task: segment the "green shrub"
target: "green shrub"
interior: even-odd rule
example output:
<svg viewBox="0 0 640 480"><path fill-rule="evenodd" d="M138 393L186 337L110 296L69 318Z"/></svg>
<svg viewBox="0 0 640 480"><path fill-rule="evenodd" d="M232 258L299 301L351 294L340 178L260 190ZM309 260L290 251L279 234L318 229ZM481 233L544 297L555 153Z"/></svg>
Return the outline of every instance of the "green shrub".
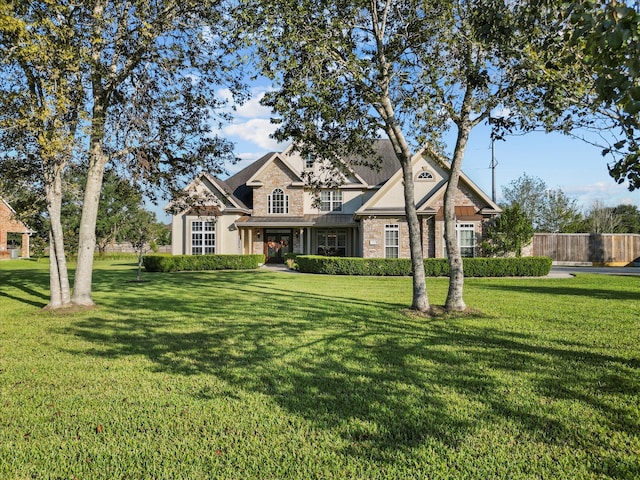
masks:
<svg viewBox="0 0 640 480"><path fill-rule="evenodd" d="M507 277L530 276L542 276L546 275L550 272L552 264L552 259L548 257L521 257L499 258L479 258L466 258L463 260L464 264L464 272L466 277Z"/></svg>
<svg viewBox="0 0 640 480"><path fill-rule="evenodd" d="M339 275L397 276L406 276L411 275L411 259L389 259L345 257L330 257L310 255L298 255L296 259L300 272ZM464 258L463 261L465 277L493 277L516 276L543 276L548 274L551 268L552 260L547 257L520 257L518 258ZM425 275L430 277L449 276L449 260L442 258L428 258L424 260Z"/></svg>
<svg viewBox="0 0 640 480"><path fill-rule="evenodd" d="M359 275L382 276L399 276L411 274L411 264L409 259L379 259L348 257L333 257L310 255L298 255L296 259L299 271L307 273L317 273L337 275Z"/></svg>
<svg viewBox="0 0 640 480"><path fill-rule="evenodd" d="M258 268L260 264L264 263L265 259L264 254L256 254L254 255L179 255L175 256L171 255L146 255L142 258L146 271L155 272L192 271L215 270L241 270Z"/></svg>

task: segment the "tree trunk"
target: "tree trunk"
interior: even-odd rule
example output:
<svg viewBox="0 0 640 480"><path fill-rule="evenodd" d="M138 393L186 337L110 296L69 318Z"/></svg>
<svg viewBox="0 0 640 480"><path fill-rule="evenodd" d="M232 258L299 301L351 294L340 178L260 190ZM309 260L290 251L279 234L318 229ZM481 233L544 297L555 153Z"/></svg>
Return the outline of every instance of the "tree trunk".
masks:
<svg viewBox="0 0 640 480"><path fill-rule="evenodd" d="M72 300L74 304L82 306L90 306L94 305L91 295L92 291L92 278L93 260L96 244L95 230L104 170L107 159L103 149L103 142L105 133L106 109L108 102L108 96L103 86L104 74L100 61L104 46L102 18L106 7L106 1L102 0L94 4L92 16L91 51L92 62L91 81L93 104L91 123L91 131L89 143L89 161L79 233L78 258Z"/></svg>
<svg viewBox="0 0 640 480"><path fill-rule="evenodd" d="M78 256L72 301L75 305L88 306L94 305L91 295L92 289L92 276L93 262L96 244L96 237L95 232L100 195L106 158L102 149L101 138L97 140L92 134L91 158L87 176L82 213L79 231Z"/></svg>
<svg viewBox="0 0 640 480"><path fill-rule="evenodd" d="M412 278L413 294L411 308L421 312L430 311L430 306L427 293L420 226L415 203L413 172L411 163L412 155L410 148L399 127L395 122L390 100L386 98L382 103L381 115L387 123L387 134L393 146L397 157L402 169L403 175L405 214L409 232L410 251L412 266Z"/></svg>
<svg viewBox="0 0 640 480"><path fill-rule="evenodd" d="M62 167L55 168L51 178L46 183L46 187L47 208L50 220L50 230L49 234L50 246L50 299L49 304L44 308L51 309L63 308L69 306L71 302L70 295L70 288L64 246L64 239L61 221L62 189Z"/></svg>
<svg viewBox="0 0 640 480"><path fill-rule="evenodd" d="M458 134L449 179L444 198L445 242L447 250L450 273L449 285L445 307L449 311L463 311L467 308L463 298L464 274L463 263L457 239L455 207L455 199L458 187L462 164L471 127L466 120L458 124Z"/></svg>
<svg viewBox="0 0 640 480"><path fill-rule="evenodd" d="M413 178L413 172L411 164L411 157L403 159L402 164L405 202L405 211L409 232L410 250L412 265L413 291L412 304L411 308L423 312L428 311L430 307L427 293L420 224L415 203L415 198Z"/></svg>
<svg viewBox="0 0 640 480"><path fill-rule="evenodd" d="M137 281L141 283L142 278L141 277L141 272L143 261L143 250L142 247L138 253L138 260L137 277Z"/></svg>

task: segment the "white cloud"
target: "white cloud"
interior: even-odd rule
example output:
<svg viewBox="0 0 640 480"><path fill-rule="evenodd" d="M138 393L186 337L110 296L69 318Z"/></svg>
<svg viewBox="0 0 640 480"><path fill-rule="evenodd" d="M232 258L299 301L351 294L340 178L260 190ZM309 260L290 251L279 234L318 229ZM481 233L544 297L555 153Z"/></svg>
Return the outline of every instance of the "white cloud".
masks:
<svg viewBox="0 0 640 480"><path fill-rule="evenodd" d="M260 102L268 90L266 87L255 87L251 89L251 98L241 105L234 102L230 89L222 89L217 92L217 96L221 99L227 102L229 106L235 106L235 110L227 109L229 111L237 118L271 118L271 108L260 105Z"/></svg>
<svg viewBox="0 0 640 480"><path fill-rule="evenodd" d="M616 206L620 204L632 204L640 206L640 192L629 192L627 184L618 184L612 180L608 181L601 181L589 184L568 187L562 190L570 196L574 197L583 208L587 209L596 201L602 202L605 206Z"/></svg>
<svg viewBox="0 0 640 480"><path fill-rule="evenodd" d="M262 118L255 118L242 123L235 123L224 127L222 131L225 136L233 140L234 137L245 142L249 142L263 150L271 151L282 150L281 145L275 140L269 137L276 129L276 125L270 123L270 120Z"/></svg>

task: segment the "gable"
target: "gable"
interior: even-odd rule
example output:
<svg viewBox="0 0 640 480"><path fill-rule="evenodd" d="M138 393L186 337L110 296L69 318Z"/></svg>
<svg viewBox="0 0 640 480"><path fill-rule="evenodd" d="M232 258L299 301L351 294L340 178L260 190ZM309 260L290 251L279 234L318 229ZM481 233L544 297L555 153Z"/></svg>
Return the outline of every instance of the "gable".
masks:
<svg viewBox="0 0 640 480"><path fill-rule="evenodd" d="M412 159L412 167L414 184L415 202L419 213L430 214L436 213L443 204L444 195L449 177L449 165L442 165L421 150ZM359 215L365 215L369 212L398 211L404 211L404 190L402 170L398 169L394 175L355 213ZM478 187L465 175L461 173L458 191L455 204L459 206L473 206L477 211L485 209L500 211L499 207ZM468 217L466 209L463 216Z"/></svg>
<svg viewBox="0 0 640 480"><path fill-rule="evenodd" d="M227 196L215 182L211 179L204 175L201 179L202 182L210 192L214 195L216 199L220 204L226 208L232 208L236 206L230 200Z"/></svg>
<svg viewBox="0 0 640 480"><path fill-rule="evenodd" d="M279 154L274 154L264 162L264 164L246 181L246 185L250 187L258 187L269 181L270 176L274 173L274 168L278 169L281 172L288 177L292 185L301 186L304 184L303 180L295 169Z"/></svg>

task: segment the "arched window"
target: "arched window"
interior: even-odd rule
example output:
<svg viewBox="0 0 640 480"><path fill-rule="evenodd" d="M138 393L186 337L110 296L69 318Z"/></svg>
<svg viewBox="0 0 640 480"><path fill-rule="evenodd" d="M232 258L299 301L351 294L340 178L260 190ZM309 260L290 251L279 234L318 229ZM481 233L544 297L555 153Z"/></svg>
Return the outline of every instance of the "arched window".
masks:
<svg viewBox="0 0 640 480"><path fill-rule="evenodd" d="M282 189L276 187L268 197L268 210L269 214L288 214L289 206L289 199Z"/></svg>
<svg viewBox="0 0 640 480"><path fill-rule="evenodd" d="M416 180L420 180L424 181L429 180L433 180L434 178L432 173L426 170L422 170L424 171L419 172L417 176L416 175Z"/></svg>

